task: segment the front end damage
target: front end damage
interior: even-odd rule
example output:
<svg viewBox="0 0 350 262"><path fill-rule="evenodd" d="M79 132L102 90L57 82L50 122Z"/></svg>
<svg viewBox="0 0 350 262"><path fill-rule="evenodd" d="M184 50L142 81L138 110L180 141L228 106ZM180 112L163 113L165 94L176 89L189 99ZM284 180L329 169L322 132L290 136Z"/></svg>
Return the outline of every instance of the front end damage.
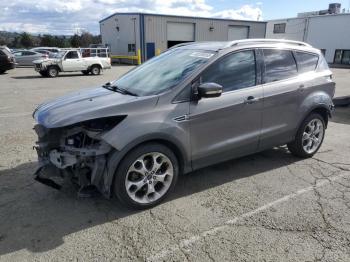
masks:
<svg viewBox="0 0 350 262"><path fill-rule="evenodd" d="M82 195L92 189L96 189L107 196L110 192L104 187L103 177L107 167L108 155L112 151L112 147L102 139L102 135L112 128L116 124L115 120L119 122L121 118L111 120L109 119L101 119L98 121L87 121L74 126L48 129L39 124L34 127L38 137L35 148L38 155L39 166L35 174L35 179L40 182L56 189L60 189L64 181L69 177L74 184L78 186L80 195Z"/></svg>

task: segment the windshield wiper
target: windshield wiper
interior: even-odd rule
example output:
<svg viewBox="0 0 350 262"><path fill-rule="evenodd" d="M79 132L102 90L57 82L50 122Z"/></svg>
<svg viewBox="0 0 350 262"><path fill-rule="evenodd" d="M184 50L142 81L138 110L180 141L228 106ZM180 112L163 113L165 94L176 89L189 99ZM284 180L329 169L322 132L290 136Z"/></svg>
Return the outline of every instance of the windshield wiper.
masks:
<svg viewBox="0 0 350 262"><path fill-rule="evenodd" d="M109 82L105 84L102 87L110 90L116 92L118 92L125 95L138 96L137 94L125 89L119 87L115 85L111 85L111 83Z"/></svg>
<svg viewBox="0 0 350 262"><path fill-rule="evenodd" d="M113 89L117 92L128 95L134 96L138 96L137 94L125 89L121 88L117 86L112 86Z"/></svg>

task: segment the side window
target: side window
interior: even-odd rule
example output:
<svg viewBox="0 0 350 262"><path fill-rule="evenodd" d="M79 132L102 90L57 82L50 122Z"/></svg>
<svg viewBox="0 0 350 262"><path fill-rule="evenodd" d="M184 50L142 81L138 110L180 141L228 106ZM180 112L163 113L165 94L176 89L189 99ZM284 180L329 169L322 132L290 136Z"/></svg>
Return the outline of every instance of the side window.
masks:
<svg viewBox="0 0 350 262"><path fill-rule="evenodd" d="M36 54L33 52L27 51L25 51L21 53L23 54L21 55L27 56Z"/></svg>
<svg viewBox="0 0 350 262"><path fill-rule="evenodd" d="M318 56L312 54L300 52L295 52L296 58L298 65L298 69L299 73L303 73L311 71L315 71L318 61Z"/></svg>
<svg viewBox="0 0 350 262"><path fill-rule="evenodd" d="M297 75L297 68L295 60L291 51L286 50L274 49L264 49L263 51L264 55L265 67L264 82L267 83L282 80L293 77Z"/></svg>
<svg viewBox="0 0 350 262"><path fill-rule="evenodd" d="M67 53L66 58L67 59L75 59L79 58L77 51L71 51Z"/></svg>
<svg viewBox="0 0 350 262"><path fill-rule="evenodd" d="M255 56L254 51L250 50L230 54L224 57L207 68L201 76L203 82L213 82L222 85L224 92L250 87L256 85L256 71Z"/></svg>

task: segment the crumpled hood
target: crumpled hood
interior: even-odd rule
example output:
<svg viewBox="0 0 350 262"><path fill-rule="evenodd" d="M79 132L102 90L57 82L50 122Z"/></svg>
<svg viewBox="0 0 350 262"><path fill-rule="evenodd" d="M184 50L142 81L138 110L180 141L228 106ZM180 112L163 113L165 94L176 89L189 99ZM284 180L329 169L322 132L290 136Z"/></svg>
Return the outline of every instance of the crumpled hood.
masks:
<svg viewBox="0 0 350 262"><path fill-rule="evenodd" d="M67 126L84 121L104 117L122 115L128 115L139 110L146 110L155 106L157 101L157 96L139 97L126 95L99 87L100 88L87 89L69 94L65 96L56 99L40 105L35 109L33 116L37 123L46 127L47 128L54 128Z"/></svg>
<svg viewBox="0 0 350 262"><path fill-rule="evenodd" d="M52 58L44 58L42 59L38 59L33 61L34 64L40 64L44 63L51 64L55 64L60 62L60 59Z"/></svg>

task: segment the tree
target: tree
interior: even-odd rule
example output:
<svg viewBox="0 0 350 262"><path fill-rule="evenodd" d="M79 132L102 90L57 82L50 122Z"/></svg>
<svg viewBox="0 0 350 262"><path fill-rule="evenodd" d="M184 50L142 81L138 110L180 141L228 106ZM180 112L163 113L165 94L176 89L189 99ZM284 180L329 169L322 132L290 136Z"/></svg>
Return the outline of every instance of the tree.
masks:
<svg viewBox="0 0 350 262"><path fill-rule="evenodd" d="M87 47L91 44L93 43L93 35L91 33L87 32L83 32L80 37L80 46L83 47Z"/></svg>
<svg viewBox="0 0 350 262"><path fill-rule="evenodd" d="M74 47L80 47L80 39L79 35L75 34L71 37L70 42L71 46Z"/></svg>
<svg viewBox="0 0 350 262"><path fill-rule="evenodd" d="M41 46L45 46L50 47L55 46L54 43L54 39L52 35L51 35L46 34L42 36L41 39L40 44Z"/></svg>
<svg viewBox="0 0 350 262"><path fill-rule="evenodd" d="M25 32L24 31L21 35L21 38L20 43L23 47L28 48L33 46L33 43L31 35Z"/></svg>

